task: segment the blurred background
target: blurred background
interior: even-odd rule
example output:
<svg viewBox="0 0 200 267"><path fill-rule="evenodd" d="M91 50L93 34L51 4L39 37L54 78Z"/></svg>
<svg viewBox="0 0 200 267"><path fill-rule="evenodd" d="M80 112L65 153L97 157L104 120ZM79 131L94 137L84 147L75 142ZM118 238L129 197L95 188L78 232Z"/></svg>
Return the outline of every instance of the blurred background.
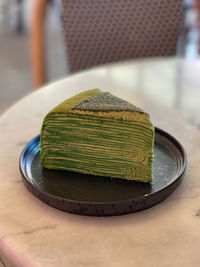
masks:
<svg viewBox="0 0 200 267"><path fill-rule="evenodd" d="M29 34L31 19L31 12L34 4L34 0L0 0L0 114L4 111L11 105L24 96L33 91L34 87L31 71L30 46ZM50 7L47 9L44 29L46 44L46 65L48 66L47 77L48 82L51 82L68 74L65 57L64 37L62 31L60 19L60 0L52 2Z"/></svg>
<svg viewBox="0 0 200 267"><path fill-rule="evenodd" d="M34 90L34 85L31 72L30 45L30 40L29 36L30 31L33 5L34 5L34 0L0 0L0 115L11 105L21 98ZM47 83L48 83L63 77L69 74L68 67L65 59L66 55L64 41L64 37L60 20L60 0L53 0L49 6L46 13L45 24L45 29L46 51L45 62L48 67L47 72ZM191 60L196 60L199 56L199 36L200 32L199 7L199 0L184 0L184 10L185 14L184 19L184 29L179 39L177 46L177 56L185 57Z"/></svg>

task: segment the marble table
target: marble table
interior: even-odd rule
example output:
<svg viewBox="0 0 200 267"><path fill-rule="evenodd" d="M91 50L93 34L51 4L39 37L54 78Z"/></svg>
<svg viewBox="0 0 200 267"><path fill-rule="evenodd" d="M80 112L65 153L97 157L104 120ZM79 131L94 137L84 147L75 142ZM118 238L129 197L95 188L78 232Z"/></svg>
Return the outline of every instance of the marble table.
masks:
<svg viewBox="0 0 200 267"><path fill-rule="evenodd" d="M165 58L154 59L121 63L101 67L76 74L51 84L29 95L13 106L1 116L0 121L0 249L1 260L8 266L33 267L39 266L46 267L58 266L81 267L132 267L137 266L160 267L199 266L200 262L200 124L200 61L188 61L181 59ZM99 88L113 93L139 106L150 113L154 124L173 135L182 143L188 155L188 166L185 177L179 187L166 200L150 209L132 214L114 217L91 217L74 215L57 210L46 205L33 196L23 185L18 166L20 153L27 142L38 134L44 116L53 107L65 99L72 96L81 91L94 88Z"/></svg>

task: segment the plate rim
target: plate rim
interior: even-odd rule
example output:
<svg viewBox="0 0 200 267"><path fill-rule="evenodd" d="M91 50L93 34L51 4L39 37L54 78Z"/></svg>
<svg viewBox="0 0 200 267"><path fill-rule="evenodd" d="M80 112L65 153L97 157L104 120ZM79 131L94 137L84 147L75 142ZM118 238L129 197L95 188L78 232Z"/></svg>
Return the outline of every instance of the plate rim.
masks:
<svg viewBox="0 0 200 267"><path fill-rule="evenodd" d="M108 201L104 201L104 202L100 201L96 202L90 201L81 201L65 198L51 194L45 191L40 189L36 184L32 183L30 179L26 176L26 174L23 170L22 165L21 163L28 146L35 140L39 138L40 138L40 134L30 140L25 146L20 155L19 162L19 167L22 177L22 179L26 186L29 184L29 186L34 187L39 193L44 194L50 198L58 199L61 201L79 204L92 205L98 206L99 205L117 204L122 204L133 200L132 198L126 199L127 200ZM187 166L187 154L184 148L180 142L177 139L167 132L157 127L153 127L155 128L155 134L157 133L161 135L163 135L173 143L178 149L182 157L183 161L183 165L179 173L177 177L174 177L176 178L163 188L160 189L154 192L145 194L145 195L135 198L134 197L134 202L135 201L145 198L146 199L159 193L161 193L166 190L166 188L173 186L173 184L177 183L185 173Z"/></svg>

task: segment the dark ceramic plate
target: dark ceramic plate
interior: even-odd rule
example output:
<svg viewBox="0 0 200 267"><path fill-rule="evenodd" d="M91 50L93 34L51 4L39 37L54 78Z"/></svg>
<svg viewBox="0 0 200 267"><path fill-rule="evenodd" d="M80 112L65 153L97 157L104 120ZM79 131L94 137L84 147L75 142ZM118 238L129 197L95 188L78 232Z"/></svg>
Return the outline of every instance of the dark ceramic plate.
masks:
<svg viewBox="0 0 200 267"><path fill-rule="evenodd" d="M20 169L24 183L30 192L42 201L51 206L68 212L85 215L102 216L109 216L129 213L145 209L157 204L170 195L179 184L186 168L186 155L182 146L175 138L160 129L156 128L154 152L155 156L153 169L154 179L153 183L144 183L124 180L122 179L112 179L98 176L86 175L74 172L50 170L42 168L40 164L39 145L39 141L40 137L38 136L28 143L21 155L20 160Z"/></svg>

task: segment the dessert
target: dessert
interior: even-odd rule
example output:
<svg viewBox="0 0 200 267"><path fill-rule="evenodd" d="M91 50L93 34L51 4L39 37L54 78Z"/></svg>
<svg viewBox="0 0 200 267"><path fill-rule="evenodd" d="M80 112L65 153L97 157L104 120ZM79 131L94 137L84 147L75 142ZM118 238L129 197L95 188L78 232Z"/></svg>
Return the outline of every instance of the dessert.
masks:
<svg viewBox="0 0 200 267"><path fill-rule="evenodd" d="M43 122L40 139L40 145L41 165L45 168L59 170L65 170L114 178L120 178L145 182L151 182L153 178L152 172L153 156L154 134L154 128L151 122L148 114L139 108L109 93L100 91L99 89L93 89L81 93L63 102L48 113Z"/></svg>

